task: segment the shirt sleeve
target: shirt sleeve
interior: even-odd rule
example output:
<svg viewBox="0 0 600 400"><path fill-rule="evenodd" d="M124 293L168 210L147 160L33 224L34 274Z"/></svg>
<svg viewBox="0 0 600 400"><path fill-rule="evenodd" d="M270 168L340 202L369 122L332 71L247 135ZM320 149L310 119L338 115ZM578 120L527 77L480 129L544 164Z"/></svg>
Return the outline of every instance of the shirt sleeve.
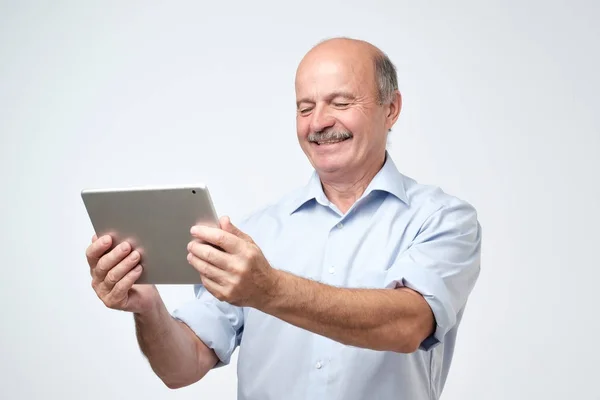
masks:
<svg viewBox="0 0 600 400"><path fill-rule="evenodd" d="M217 299L205 289L203 285L194 285L195 298L172 312L172 316L190 327L204 344L215 352L219 360L215 367L216 368L229 364L232 355L239 344L242 336L244 317L243 308L235 306Z"/></svg>
<svg viewBox="0 0 600 400"><path fill-rule="evenodd" d="M400 254L386 275L386 288L407 287L420 293L428 303L435 317L436 331L421 343L420 349L427 351L442 343L447 333L455 326L458 314L465 305L479 275L480 269L481 229L475 209L467 203L459 201L443 207L435 212L425 221L413 242L406 251Z"/></svg>

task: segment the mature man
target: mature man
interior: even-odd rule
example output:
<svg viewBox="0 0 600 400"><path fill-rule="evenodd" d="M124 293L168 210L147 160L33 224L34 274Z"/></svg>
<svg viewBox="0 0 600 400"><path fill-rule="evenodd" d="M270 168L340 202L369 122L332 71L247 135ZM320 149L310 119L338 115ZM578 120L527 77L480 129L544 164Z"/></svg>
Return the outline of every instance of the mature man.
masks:
<svg viewBox="0 0 600 400"><path fill-rule="evenodd" d="M238 345L239 400L294 399L438 399L442 390L450 367L457 331L467 300L479 274L481 234L476 212L469 204L434 187L422 185L398 171L386 149L386 137L399 116L401 105L395 68L385 54L365 41L340 38L323 41L308 52L298 67L296 79L298 141L316 171L305 186L257 212L236 227L225 217L221 219L221 228L191 227L188 261L202 276L202 284L195 287L196 298L169 315L155 287L133 284L140 274L139 255L126 242L110 251L111 237L95 238L87 251L95 291L108 307L134 312L139 344L157 375L171 388L193 384L211 369L227 364Z"/></svg>

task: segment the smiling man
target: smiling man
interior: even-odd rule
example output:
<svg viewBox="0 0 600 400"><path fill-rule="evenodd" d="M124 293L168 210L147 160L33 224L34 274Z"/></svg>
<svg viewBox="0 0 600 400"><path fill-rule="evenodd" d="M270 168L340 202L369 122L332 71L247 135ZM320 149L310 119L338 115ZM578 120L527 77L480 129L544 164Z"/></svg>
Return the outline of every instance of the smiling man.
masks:
<svg viewBox="0 0 600 400"><path fill-rule="evenodd" d="M156 289L133 284L141 272L135 268L140 259L128 244L107 253L111 238L94 239L87 251L95 290L107 306L134 312L140 346L157 375L172 389L196 382L213 368L228 364L235 349L239 347L238 382L239 400L298 399L411 399L439 399L449 370L461 317L480 270L481 229L473 206L434 187L420 184L399 172L386 149L387 135L399 116L401 105L395 68L383 51L363 41L341 38L324 41L310 50L301 62L296 74L297 138L315 172L305 186L253 214L236 227L225 217L221 219L221 229L192 226L188 260L201 276L202 284L195 287L196 298L169 315Z"/></svg>

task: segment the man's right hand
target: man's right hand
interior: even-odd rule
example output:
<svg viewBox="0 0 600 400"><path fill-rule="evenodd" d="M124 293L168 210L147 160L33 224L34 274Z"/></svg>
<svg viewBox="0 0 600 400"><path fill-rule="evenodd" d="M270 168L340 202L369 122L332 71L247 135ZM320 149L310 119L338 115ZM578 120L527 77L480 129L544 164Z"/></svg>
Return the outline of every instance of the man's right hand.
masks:
<svg viewBox="0 0 600 400"><path fill-rule="evenodd" d="M140 262L140 254L132 248L128 242L121 242L110 251L113 239L109 235L98 238L95 234L86 252L86 257L89 265L92 278L92 287L98 296L106 306L112 309L127 311L139 314L148 313L160 298L158 291L154 285L134 285L142 272L142 266Z"/></svg>
<svg viewBox="0 0 600 400"><path fill-rule="evenodd" d="M214 351L205 345L188 326L172 317L166 308L155 285L145 285L135 284L142 272L140 256L127 241L120 243L111 250L113 240L109 235L97 238L95 234L86 253L92 279L92 286L97 295L107 307L118 310L133 312L136 318L136 333L141 350L146 356L156 374L171 388L187 386L201 379L217 363L218 359Z"/></svg>

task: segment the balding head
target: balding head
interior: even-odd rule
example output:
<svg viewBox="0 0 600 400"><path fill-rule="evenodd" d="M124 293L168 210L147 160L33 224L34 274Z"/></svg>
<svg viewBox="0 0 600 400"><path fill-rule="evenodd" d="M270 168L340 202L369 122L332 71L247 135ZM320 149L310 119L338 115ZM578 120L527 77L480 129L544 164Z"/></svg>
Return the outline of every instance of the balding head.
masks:
<svg viewBox="0 0 600 400"><path fill-rule="evenodd" d="M397 72L395 66L386 54L377 47L367 41L343 37L336 37L338 38L325 39L314 46L305 56L299 65L298 70L307 62L312 62L328 56L344 55L348 58L353 57L357 59L361 59L365 62L370 62L372 66L371 72L378 100L382 105L393 100L394 93L398 88Z"/></svg>
<svg viewBox="0 0 600 400"><path fill-rule="evenodd" d="M313 47L301 61L296 74L297 132L299 141L305 153L322 178L339 181L352 180L351 176L365 176L375 169L380 167L384 159L388 132L395 123L400 111L401 99L398 91L395 68L383 52L368 42L344 38L337 38L324 41Z"/></svg>

